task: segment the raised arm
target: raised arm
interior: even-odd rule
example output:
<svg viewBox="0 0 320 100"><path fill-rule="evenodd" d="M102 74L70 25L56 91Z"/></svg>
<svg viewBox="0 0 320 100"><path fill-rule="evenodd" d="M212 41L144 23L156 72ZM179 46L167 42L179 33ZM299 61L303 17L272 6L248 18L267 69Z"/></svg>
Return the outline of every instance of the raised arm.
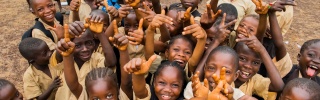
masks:
<svg viewBox="0 0 320 100"><path fill-rule="evenodd" d="M261 1L263 0L252 0L252 1L256 6L256 13L260 14L259 15L259 24L257 30L256 37L259 39L257 40L263 41L264 35L266 31L267 25L267 14L269 5L263 2Z"/></svg>
<svg viewBox="0 0 320 100"><path fill-rule="evenodd" d="M80 21L79 12L79 8L81 4L81 0L72 0L70 4L70 9L72 12L71 17L70 15L71 18L69 22Z"/></svg>
<svg viewBox="0 0 320 100"><path fill-rule="evenodd" d="M278 11L285 11L285 5L294 5L293 3L289 2L278 1L274 3L271 7L268 12L269 16L269 20L270 24L271 35L275 45L276 53L275 51L276 57L276 59L277 61L283 58L287 53L281 32L280 26L279 26L275 12Z"/></svg>
<svg viewBox="0 0 320 100"><path fill-rule="evenodd" d="M210 2L211 8L215 14L216 12L217 14L217 10L218 2L219 0L211 0Z"/></svg>

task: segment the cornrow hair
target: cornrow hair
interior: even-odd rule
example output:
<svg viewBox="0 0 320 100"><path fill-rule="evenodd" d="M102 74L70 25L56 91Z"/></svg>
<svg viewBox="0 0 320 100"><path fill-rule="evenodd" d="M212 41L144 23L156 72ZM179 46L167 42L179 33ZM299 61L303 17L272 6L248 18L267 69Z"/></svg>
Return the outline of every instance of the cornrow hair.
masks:
<svg viewBox="0 0 320 100"><path fill-rule="evenodd" d="M193 41L187 37L180 34L180 35L175 36L171 38L168 42L167 50L168 49L169 49L174 42L178 39L182 39L190 43L192 47L191 48L192 52L193 51L195 47L195 43L193 43Z"/></svg>
<svg viewBox="0 0 320 100"><path fill-rule="evenodd" d="M320 91L320 85L314 81L309 79L303 78L298 78L294 79L288 82L285 87L284 86L283 92L287 92L293 88L299 88L305 90L310 96L311 99L312 97L312 100L320 100L320 94L319 89Z"/></svg>
<svg viewBox="0 0 320 100"><path fill-rule="evenodd" d="M118 83L117 78L116 74L113 71L112 69L105 67L101 67L103 68L96 68L90 71L87 75L85 81L86 86L87 86L89 82L99 79L102 79L100 78L104 79L111 78L111 80L113 80L114 85L118 86L117 81Z"/></svg>
<svg viewBox="0 0 320 100"><path fill-rule="evenodd" d="M313 39L309 40L305 42L304 43L301 47L300 51L301 55L310 45L320 42L320 39Z"/></svg>
<svg viewBox="0 0 320 100"><path fill-rule="evenodd" d="M31 52L37 49L40 45L40 44L45 43L43 40L36 38L28 37L30 38L26 38L21 41L19 45L19 51L22 56L29 61L30 60L32 59L35 53L36 52Z"/></svg>
<svg viewBox="0 0 320 100"><path fill-rule="evenodd" d="M0 79L0 91L4 86L9 85L10 85L14 86L11 82L5 79Z"/></svg>

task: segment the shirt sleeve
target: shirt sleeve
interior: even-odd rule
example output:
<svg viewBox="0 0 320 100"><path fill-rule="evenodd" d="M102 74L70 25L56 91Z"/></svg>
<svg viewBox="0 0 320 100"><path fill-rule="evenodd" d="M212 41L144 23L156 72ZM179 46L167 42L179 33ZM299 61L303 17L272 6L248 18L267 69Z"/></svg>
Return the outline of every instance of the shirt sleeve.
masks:
<svg viewBox="0 0 320 100"><path fill-rule="evenodd" d="M256 74L254 79L251 80L255 80L254 89L253 93L258 95L258 96L262 97L266 100L268 98L269 86L271 82L269 78L265 78L262 76L258 74Z"/></svg>
<svg viewBox="0 0 320 100"><path fill-rule="evenodd" d="M256 7L254 3L250 0L251 1L246 2L247 8L245 12L246 14L245 15L253 14L257 14L255 11Z"/></svg>
<svg viewBox="0 0 320 100"><path fill-rule="evenodd" d="M37 82L38 81L38 77L31 74L33 73L30 72L31 68L29 67L25 73L23 77L23 83L24 95L26 99L32 99L36 97L37 97L42 94L41 90Z"/></svg>
<svg viewBox="0 0 320 100"><path fill-rule="evenodd" d="M193 94L192 88L191 85L193 83L189 82L184 90L184 98L186 99L190 99L194 97Z"/></svg>
<svg viewBox="0 0 320 100"><path fill-rule="evenodd" d="M289 55L289 53L287 53L283 58L278 61L277 62L275 57L272 61L274 62L274 63L280 74L281 78L282 78L288 74L292 68L293 64L291 59Z"/></svg>
<svg viewBox="0 0 320 100"><path fill-rule="evenodd" d="M150 100L151 98L151 93L150 88L148 84L146 84L146 88L148 92L148 96L144 98L138 98L136 97L134 92L133 91L133 96L134 100Z"/></svg>
<svg viewBox="0 0 320 100"><path fill-rule="evenodd" d="M46 43L48 46L50 50L54 50L56 48L56 44L48 37L44 34L46 33L43 33L41 30L37 29L33 29L32 32L32 36L33 38L37 38L43 40L45 43L46 41Z"/></svg>

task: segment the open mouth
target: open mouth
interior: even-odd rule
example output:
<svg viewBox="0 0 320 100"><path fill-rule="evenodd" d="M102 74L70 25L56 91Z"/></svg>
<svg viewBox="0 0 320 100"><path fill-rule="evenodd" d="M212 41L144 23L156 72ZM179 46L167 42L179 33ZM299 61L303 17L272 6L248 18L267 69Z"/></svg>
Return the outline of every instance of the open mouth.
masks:
<svg viewBox="0 0 320 100"><path fill-rule="evenodd" d="M318 67L314 65L309 65L311 66L308 66L306 70L306 74L310 77L311 77L315 76L318 71L319 68Z"/></svg>
<svg viewBox="0 0 320 100"><path fill-rule="evenodd" d="M171 99L171 96L167 95L161 95L161 98L167 100Z"/></svg>
<svg viewBox="0 0 320 100"><path fill-rule="evenodd" d="M238 38L244 38L249 36L246 34L239 33L238 36Z"/></svg>
<svg viewBox="0 0 320 100"><path fill-rule="evenodd" d="M242 71L240 71L240 74L242 78L246 78L246 79L250 77L252 75L248 72Z"/></svg>
<svg viewBox="0 0 320 100"><path fill-rule="evenodd" d="M182 60L173 60L176 62L182 67L185 67L183 65L186 63Z"/></svg>

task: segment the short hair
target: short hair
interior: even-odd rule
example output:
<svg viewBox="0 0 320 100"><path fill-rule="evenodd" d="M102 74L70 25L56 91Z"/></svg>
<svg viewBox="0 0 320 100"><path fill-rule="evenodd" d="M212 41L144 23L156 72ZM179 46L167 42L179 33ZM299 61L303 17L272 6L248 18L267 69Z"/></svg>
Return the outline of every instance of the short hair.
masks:
<svg viewBox="0 0 320 100"><path fill-rule="evenodd" d="M314 100L320 100L320 94L319 89L320 91L320 85L314 81L309 79L303 78L298 78L294 79L288 82L285 87L284 86L283 92L287 92L291 89L295 87L295 88L299 88L305 90L311 97L309 98L312 98Z"/></svg>
<svg viewBox="0 0 320 100"><path fill-rule="evenodd" d="M4 86L9 85L10 85L14 86L11 82L5 79L0 79L0 91Z"/></svg>
<svg viewBox="0 0 320 100"><path fill-rule="evenodd" d="M39 48L40 44L45 43L43 40L36 38L29 37L24 39L20 42L19 47L19 49L20 53L23 57L29 61L29 60L33 59L35 52L33 51L35 51Z"/></svg>
<svg viewBox="0 0 320 100"><path fill-rule="evenodd" d="M229 3L224 3L220 4L217 8L217 10L221 10L221 14L222 16L225 12L227 16L231 16L229 15L234 16L237 18L238 16L238 12L235 6Z"/></svg>
<svg viewBox="0 0 320 100"><path fill-rule="evenodd" d="M190 43L191 45L191 50L193 51L195 47L195 45L193 41L189 38L183 35L178 35L173 37L172 37L168 43L167 49L169 49L174 42L178 39L182 39Z"/></svg>
<svg viewBox="0 0 320 100"><path fill-rule="evenodd" d="M117 81L117 77L115 73L114 73L112 69L105 67L101 67L103 68L96 68L90 71L87 75L85 79L86 88L87 86L89 83L89 82L99 79L105 79L110 78L112 81L113 85L116 85L118 87Z"/></svg>
<svg viewBox="0 0 320 100"><path fill-rule="evenodd" d="M312 39L310 40L309 40L305 42L304 43L301 47L300 52L301 53L303 53L310 45L320 42L320 39Z"/></svg>
<svg viewBox="0 0 320 100"><path fill-rule="evenodd" d="M251 14L244 16L242 20L247 17L251 17L259 21L259 17L260 19L259 15L254 14Z"/></svg>
<svg viewBox="0 0 320 100"><path fill-rule="evenodd" d="M239 58L237 53L231 48L227 46L219 46L217 47L211 51L208 57L209 57L206 62L210 59L211 56L219 52L222 53L230 54L234 59L235 68L236 70L234 71L237 71L239 66L238 62L239 64Z"/></svg>

